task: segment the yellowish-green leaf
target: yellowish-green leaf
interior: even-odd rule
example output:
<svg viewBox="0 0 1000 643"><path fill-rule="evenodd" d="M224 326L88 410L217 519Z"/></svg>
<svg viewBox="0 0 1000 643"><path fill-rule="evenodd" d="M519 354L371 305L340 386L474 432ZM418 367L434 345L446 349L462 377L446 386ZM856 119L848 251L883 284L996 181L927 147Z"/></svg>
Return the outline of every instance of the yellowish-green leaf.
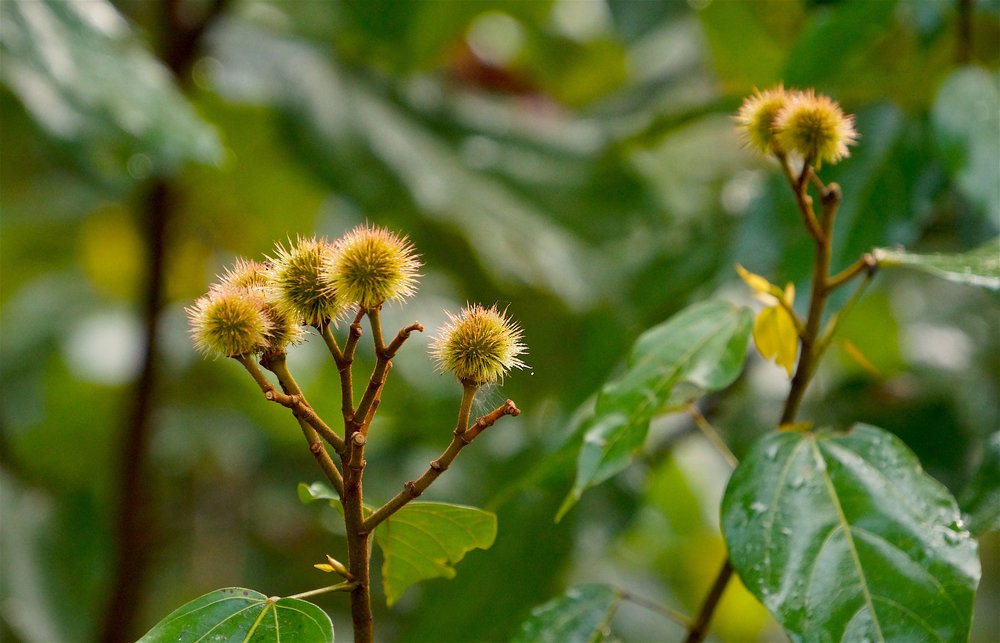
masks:
<svg viewBox="0 0 1000 643"><path fill-rule="evenodd" d="M753 334L754 340L759 352L765 359L773 360L785 369L790 378L793 373L797 357L799 340L794 321L786 309L779 306L771 306L761 311L757 316L754 323Z"/></svg>
<svg viewBox="0 0 1000 643"><path fill-rule="evenodd" d="M775 287L764 277L748 271L741 264L736 264L736 270L739 275L755 293L766 294L770 294Z"/></svg>
<svg viewBox="0 0 1000 643"><path fill-rule="evenodd" d="M497 531L497 519L495 514L477 508L436 502L412 502L375 528L375 539L384 554L382 570L384 592L389 605L394 604L408 587L422 580L438 577L453 578L456 572L453 566L471 549L486 549L493 545Z"/></svg>

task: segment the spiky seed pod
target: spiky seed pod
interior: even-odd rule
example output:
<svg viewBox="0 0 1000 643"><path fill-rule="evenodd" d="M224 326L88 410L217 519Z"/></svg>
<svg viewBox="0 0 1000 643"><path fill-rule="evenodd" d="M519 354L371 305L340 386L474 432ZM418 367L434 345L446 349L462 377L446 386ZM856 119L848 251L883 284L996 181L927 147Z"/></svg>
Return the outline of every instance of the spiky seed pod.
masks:
<svg viewBox="0 0 1000 643"><path fill-rule="evenodd" d="M323 277L324 265L333 262L334 247L323 239L300 237L287 251L280 243L276 244L275 255L271 260L271 268L268 273L273 301L279 310L297 320L310 325L319 326L329 321L336 321L343 309L343 300L334 289L328 288Z"/></svg>
<svg viewBox="0 0 1000 643"><path fill-rule="evenodd" d="M261 298L247 289L220 286L212 289L187 309L192 338L196 349L208 355L230 357L261 352L265 348L272 329L269 321L263 312Z"/></svg>
<svg viewBox="0 0 1000 643"><path fill-rule="evenodd" d="M246 259L237 259L233 266L221 277L220 284L211 286L215 288L242 288L252 293L260 299L261 310L269 322L270 332L267 338L266 352L275 353L281 352L290 344L296 344L302 341L303 335L302 327L296 316L278 306L274 290L270 287L269 268L266 264Z"/></svg>
<svg viewBox="0 0 1000 643"><path fill-rule="evenodd" d="M858 136L853 123L853 116L844 115L839 105L827 96L809 90L791 95L787 103L778 113L774 120L774 129L777 142L782 149L796 152L804 158L813 160L819 166L824 162L835 163L849 155L848 145L855 145Z"/></svg>
<svg viewBox="0 0 1000 643"><path fill-rule="evenodd" d="M782 85L763 91L755 90L754 95L746 98L735 117L746 145L765 154L770 154L780 151L774 132L774 121L777 115L795 93L784 89Z"/></svg>
<svg viewBox="0 0 1000 643"><path fill-rule="evenodd" d="M524 368L524 363L517 357L527 351L522 341L522 330L517 323L506 316L506 311L499 311L495 305L489 308L476 304L465 308L456 316L447 311L448 320L440 329L430 347L431 356L438 364L438 370L452 372L462 381L481 385L500 381L511 368Z"/></svg>
<svg viewBox="0 0 1000 643"><path fill-rule="evenodd" d="M336 252L333 258L327 265L326 279L329 286L343 301L356 303L367 309L375 308L387 301L401 300L415 293L420 262L413 246L405 236L401 236L382 227L376 227L366 224L355 228L335 242Z"/></svg>
<svg viewBox="0 0 1000 643"><path fill-rule="evenodd" d="M302 324L293 316L278 306L276 302L263 298L261 311L268 320L270 327L270 332L267 337L267 343L265 352L274 354L283 352L287 346L302 343L304 336Z"/></svg>
<svg viewBox="0 0 1000 643"><path fill-rule="evenodd" d="M265 264L255 261L241 258L237 258L232 267L227 268L225 273L220 277L220 286L228 286L250 290L266 288L269 282L267 272L268 268Z"/></svg>

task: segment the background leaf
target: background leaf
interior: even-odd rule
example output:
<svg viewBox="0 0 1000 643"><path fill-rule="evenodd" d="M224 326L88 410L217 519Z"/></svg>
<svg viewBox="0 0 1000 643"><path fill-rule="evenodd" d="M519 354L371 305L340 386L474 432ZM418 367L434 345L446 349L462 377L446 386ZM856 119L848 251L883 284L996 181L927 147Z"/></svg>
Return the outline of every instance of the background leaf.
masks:
<svg viewBox="0 0 1000 643"><path fill-rule="evenodd" d="M469 550L476 549L487 549L492 546L497 534L497 519L495 514L476 508L437 502L411 502L376 528L375 539L383 552L384 560L382 568L383 584L388 605L393 605L410 585L426 579L438 577L453 578L456 572L453 565L460 561Z"/></svg>
<svg viewBox="0 0 1000 643"><path fill-rule="evenodd" d="M971 533L977 536L987 531L1000 530L1000 432L996 432L986 440L982 460L972 479L959 496L961 508L968 516L968 527Z"/></svg>
<svg viewBox="0 0 1000 643"><path fill-rule="evenodd" d="M956 502L943 486L922 472L916 457L898 438L876 427L859 424L847 433L824 431L813 433L771 432L756 444L734 472L722 503L722 524L733 565L746 586L763 602L795 641L831 640L966 640L969 635L973 601L980 574L976 542L963 528Z"/></svg>
<svg viewBox="0 0 1000 643"><path fill-rule="evenodd" d="M621 600L621 592L613 587L601 584L588 584L571 588L563 595L533 609L530 618L523 622L519 632L511 643L583 643L600 639L600 634L614 613Z"/></svg>
<svg viewBox="0 0 1000 643"><path fill-rule="evenodd" d="M644 443L652 417L666 406L684 402L701 392L719 390L729 385L742 370L753 319L750 310L719 301L709 301L693 305L643 334L632 349L626 373L603 388L597 400L595 413L579 453L576 480L556 518L563 516L586 489L607 479L625 468L636 450ZM688 385L681 391L675 390L681 384Z"/></svg>
<svg viewBox="0 0 1000 643"><path fill-rule="evenodd" d="M33 2L3 2L0 11L5 27L0 33L0 48L5 60L0 74L4 82L15 91L32 114L50 135L95 149L109 161L138 178L144 178L156 170L176 170L183 161L219 162L223 151L213 128L198 117L181 93L173 86L166 68L132 38L129 25L112 4L103 0L68 2L41 0Z"/></svg>
<svg viewBox="0 0 1000 643"><path fill-rule="evenodd" d="M880 267L910 267L952 281L985 287L996 290L1000 288L1000 238L995 238L980 247L962 254L922 254L885 248L878 248L873 251Z"/></svg>
<svg viewBox="0 0 1000 643"><path fill-rule="evenodd" d="M191 642L205 640L235 642L249 641L256 643L288 641L334 642L333 623L322 609L306 601L290 598L281 598L273 601L260 592L237 587L229 587L208 593L184 605L168 615L140 639L140 643Z"/></svg>
<svg viewBox="0 0 1000 643"><path fill-rule="evenodd" d="M1000 123L995 115L1000 111L1000 89L997 75L979 67L970 66L955 70L941 84L932 108L931 119L947 167L970 200L994 222L1000 215L1000 205L996 200L997 182L997 169L1000 164Z"/></svg>

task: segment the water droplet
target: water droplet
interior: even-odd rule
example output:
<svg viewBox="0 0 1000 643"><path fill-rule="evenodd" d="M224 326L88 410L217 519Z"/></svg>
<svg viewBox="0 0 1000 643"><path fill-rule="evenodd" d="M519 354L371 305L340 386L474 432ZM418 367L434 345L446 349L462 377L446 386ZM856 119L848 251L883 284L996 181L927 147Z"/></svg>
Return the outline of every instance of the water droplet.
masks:
<svg viewBox="0 0 1000 643"><path fill-rule="evenodd" d="M778 448L778 444L774 444L769 447L766 452L766 458L769 460L773 460L776 456Z"/></svg>
<svg viewBox="0 0 1000 643"><path fill-rule="evenodd" d="M763 512L767 508L765 504L759 501L754 501L750 506L751 511L756 514Z"/></svg>

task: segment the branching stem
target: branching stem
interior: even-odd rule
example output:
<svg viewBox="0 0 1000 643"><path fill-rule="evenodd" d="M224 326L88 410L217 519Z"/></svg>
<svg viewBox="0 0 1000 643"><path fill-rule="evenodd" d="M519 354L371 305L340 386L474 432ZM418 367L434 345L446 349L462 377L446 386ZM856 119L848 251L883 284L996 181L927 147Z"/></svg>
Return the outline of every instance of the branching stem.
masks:
<svg viewBox="0 0 1000 643"><path fill-rule="evenodd" d="M825 186L813 169L813 159L805 159L802 170L796 178L786 155L777 153L778 160L793 192L804 224L816 243L808 314L803 328L797 327L800 340L800 357L779 424L786 425L794 422L807 388L815 372L820 359L832 340L840 321L859 298L874 274L876 266L874 258L868 253L846 269L830 278L830 268L834 222L842 198L840 188L835 182ZM727 558L717 575L697 615L688 629L687 643L698 643L704 640L713 614L733 572L731 561ZM865 277L852 297L838 313L832 317L821 335L820 330L824 309L830 293L863 273ZM808 190L810 182L820 194L822 207L820 218L816 217Z"/></svg>
<svg viewBox="0 0 1000 643"><path fill-rule="evenodd" d="M356 587L357 583L354 581L345 581L340 583L300 593L289 596L285 598L300 599L329 592L344 591L351 591Z"/></svg>
<svg viewBox="0 0 1000 643"><path fill-rule="evenodd" d="M299 413L293 408L293 413L298 421L311 452L327 478L342 497L344 489L342 476L324 446L316 429L310 423L305 415ZM267 356L264 366L274 373L283 389L285 397L297 399L296 406L300 403L311 410L287 368L285 353ZM259 384L263 381L267 388L262 386L265 396L277 402L281 394L273 388L250 358L237 358L247 369ZM342 440L336 435L342 452L344 446ZM311 417L319 418L313 412Z"/></svg>
<svg viewBox="0 0 1000 643"><path fill-rule="evenodd" d="M463 396L458 419L451 442L442 454L435 460L431 462L427 470L417 479L406 482L400 492L370 515L364 522L363 529L368 532L372 531L381 523L424 492L442 473L448 469L461 450L484 431L504 416L515 416L520 413L513 401L509 400L486 415L479 417L470 426L469 421L472 403L478 387L474 384L464 383Z"/></svg>
<svg viewBox="0 0 1000 643"><path fill-rule="evenodd" d="M693 402L688 405L687 411L692 417L696 425L715 447L730 466L735 469L738 464L738 460L722 439L718 432L704 416Z"/></svg>

